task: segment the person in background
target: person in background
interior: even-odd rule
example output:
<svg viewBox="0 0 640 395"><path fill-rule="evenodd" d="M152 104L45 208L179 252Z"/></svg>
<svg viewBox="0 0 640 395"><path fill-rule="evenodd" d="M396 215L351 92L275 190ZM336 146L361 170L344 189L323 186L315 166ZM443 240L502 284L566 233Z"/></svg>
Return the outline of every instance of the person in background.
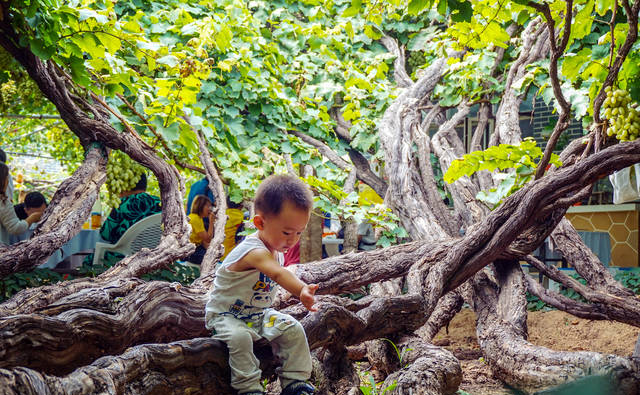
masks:
<svg viewBox="0 0 640 395"><path fill-rule="evenodd" d="M146 193L147 183L147 175L143 173L135 186L131 190L120 193L120 205L116 208L112 209L110 213L100 229L100 237L108 243L115 244L126 231L135 223L151 215L156 214L161 212L161 202L160 198ZM114 264L125 256L121 254L107 251L104 256L103 260L109 266ZM88 254L83 263L91 265L93 261L93 254Z"/></svg>
<svg viewBox="0 0 640 395"><path fill-rule="evenodd" d="M293 246L284 252L284 267L290 266L292 265L296 265L300 263L300 242L298 239L298 242Z"/></svg>
<svg viewBox="0 0 640 395"><path fill-rule="evenodd" d="M227 199L227 210L226 208L227 221L225 225L225 238L223 243L225 250L224 254L221 258L222 261L237 244L238 233L242 227L244 218L244 214L242 210L242 204L233 202L228 196Z"/></svg>
<svg viewBox="0 0 640 395"><path fill-rule="evenodd" d="M147 183L147 175L143 173L137 183L132 190L127 191L120 193L120 205L112 210L100 229L100 235L102 239L110 243L116 243L125 232L135 223L151 215L161 212L161 203L160 198L146 193Z"/></svg>
<svg viewBox="0 0 640 395"><path fill-rule="evenodd" d="M196 195L193 200L191 208L191 212L188 217L192 230L190 238L191 242L196 245L196 249L194 253L187 258L187 261L200 265L212 239L215 219L213 209L213 205L210 199L204 195ZM207 218L208 226L204 225L204 218Z"/></svg>
<svg viewBox="0 0 640 395"><path fill-rule="evenodd" d="M0 243L7 245L9 244L9 235L13 235L23 233L28 229L30 225L40 220L43 211L36 211L31 214L24 220L20 220L16 215L12 203L7 195L9 180L9 169L6 164L0 162Z"/></svg>
<svg viewBox="0 0 640 395"><path fill-rule="evenodd" d="M37 211L43 212L46 209L47 205L46 199L42 193L35 191L33 191L26 194L23 203L18 204L13 206L17 217L22 220L26 219L29 215Z"/></svg>
<svg viewBox="0 0 640 395"><path fill-rule="evenodd" d="M9 202L13 204L14 189L13 180L10 173L9 172L8 179L8 184L6 192L6 196L9 200ZM0 162L4 164L6 164L7 158L7 156L4 150L0 149Z"/></svg>
<svg viewBox="0 0 640 395"><path fill-rule="evenodd" d="M191 209L194 198L198 195L205 195L210 201L213 205L215 202L215 198L209 187L209 183L206 177L192 184L192 185L189 191L187 199L186 212L188 216L191 212Z"/></svg>

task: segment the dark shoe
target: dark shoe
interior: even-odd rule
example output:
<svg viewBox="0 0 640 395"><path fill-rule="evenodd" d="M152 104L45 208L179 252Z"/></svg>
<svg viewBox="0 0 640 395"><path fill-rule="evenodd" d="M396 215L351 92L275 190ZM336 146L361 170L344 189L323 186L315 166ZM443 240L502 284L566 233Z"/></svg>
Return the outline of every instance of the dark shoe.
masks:
<svg viewBox="0 0 640 395"><path fill-rule="evenodd" d="M315 387L308 383L301 381L294 381L285 387L281 394L282 395L311 395L315 393Z"/></svg>

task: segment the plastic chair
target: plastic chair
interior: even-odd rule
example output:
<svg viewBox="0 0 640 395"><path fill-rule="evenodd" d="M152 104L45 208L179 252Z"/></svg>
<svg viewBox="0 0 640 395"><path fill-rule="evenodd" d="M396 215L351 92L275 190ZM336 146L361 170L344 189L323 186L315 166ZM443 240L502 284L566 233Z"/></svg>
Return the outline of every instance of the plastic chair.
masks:
<svg viewBox="0 0 640 395"><path fill-rule="evenodd" d="M147 217L133 224L120 238L115 244L97 242L95 247L93 265L98 265L105 252L108 251L120 253L126 256L137 252L143 248L154 248L159 244L162 234L162 214L158 213Z"/></svg>

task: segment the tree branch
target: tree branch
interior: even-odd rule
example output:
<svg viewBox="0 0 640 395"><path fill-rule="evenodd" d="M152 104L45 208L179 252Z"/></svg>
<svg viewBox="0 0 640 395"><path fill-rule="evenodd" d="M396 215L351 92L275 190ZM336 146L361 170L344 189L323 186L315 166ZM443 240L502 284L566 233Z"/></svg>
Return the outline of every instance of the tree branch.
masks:
<svg viewBox="0 0 640 395"><path fill-rule="evenodd" d="M184 162L180 160L174 152L168 147L167 143L163 137L158 133L156 129L143 115L139 113L131 103L121 94L117 93L116 95L122 100L132 113L138 117L145 125L156 137L157 139L171 156L174 162L179 166L185 169L189 169L204 174L206 174L204 169Z"/></svg>
<svg viewBox="0 0 640 395"><path fill-rule="evenodd" d="M0 114L0 118L26 119L38 119L42 120L47 119L60 119L62 118L58 115L38 114L27 114L23 115L17 114Z"/></svg>
<svg viewBox="0 0 640 395"><path fill-rule="evenodd" d="M405 64L405 54L404 49L399 46L397 41L393 38L385 34L381 39L382 44L385 46L388 51L396 56L394 63L394 79L397 85L402 88L408 88L413 85L413 81L409 76L406 71Z"/></svg>
<svg viewBox="0 0 640 395"><path fill-rule="evenodd" d="M537 5L537 3L529 2L535 4L535 8L543 12L549 32L552 51L550 62L549 74L551 81L555 98L560 106L560 116L548 141L542 158L537 166L535 177L537 179L543 176L557 142L561 134L569 127L570 121L571 107L565 98L561 88L558 73L558 60L563 54L569 39L571 30L573 0L566 0L566 6L563 37L559 45L555 41L555 22L552 17L548 4Z"/></svg>
<svg viewBox="0 0 640 395"><path fill-rule="evenodd" d="M321 154L344 171L350 171L355 164L356 174L358 178L373 188L380 196L384 196L386 192L386 183L371 171L368 160L358 152L354 150L349 150L350 159L352 159L353 165L342 158L336 152L323 142L296 130L289 130L288 133L296 136L306 143L318 149Z"/></svg>
<svg viewBox="0 0 640 395"><path fill-rule="evenodd" d="M225 226L227 219L226 208L227 210L226 195L219 174L211 159L205 137L201 130L194 131L197 137L200 150L200 159L204 167L209 182L208 187L212 192L217 201L215 205L216 216L214 232L214 236L207 249L201 265L201 277L213 274L217 263L219 259L224 253Z"/></svg>

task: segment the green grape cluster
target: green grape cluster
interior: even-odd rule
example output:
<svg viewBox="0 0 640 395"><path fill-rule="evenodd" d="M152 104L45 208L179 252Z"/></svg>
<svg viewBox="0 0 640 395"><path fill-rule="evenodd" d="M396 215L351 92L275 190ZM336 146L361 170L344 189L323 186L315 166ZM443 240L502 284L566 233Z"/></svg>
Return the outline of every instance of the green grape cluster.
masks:
<svg viewBox="0 0 640 395"><path fill-rule="evenodd" d="M127 155L120 151L115 150L110 154L107 166L107 176L106 185L108 193L106 204L116 209L120 203L120 194L133 189L139 180L145 169L143 166L134 161Z"/></svg>
<svg viewBox="0 0 640 395"><path fill-rule="evenodd" d="M426 59L423 51L411 51L407 60L407 63L412 73L414 71L426 63Z"/></svg>
<svg viewBox="0 0 640 395"><path fill-rule="evenodd" d="M638 103L633 101L628 91L620 89L614 90L609 87L605 88L606 98L603 104L604 112L604 117L610 122L607 131L608 136L615 136L618 140L625 141L632 141L640 136L640 113L637 108Z"/></svg>
<svg viewBox="0 0 640 395"><path fill-rule="evenodd" d="M5 83L0 84L0 98L3 103L11 103L18 91L14 80L10 80Z"/></svg>

